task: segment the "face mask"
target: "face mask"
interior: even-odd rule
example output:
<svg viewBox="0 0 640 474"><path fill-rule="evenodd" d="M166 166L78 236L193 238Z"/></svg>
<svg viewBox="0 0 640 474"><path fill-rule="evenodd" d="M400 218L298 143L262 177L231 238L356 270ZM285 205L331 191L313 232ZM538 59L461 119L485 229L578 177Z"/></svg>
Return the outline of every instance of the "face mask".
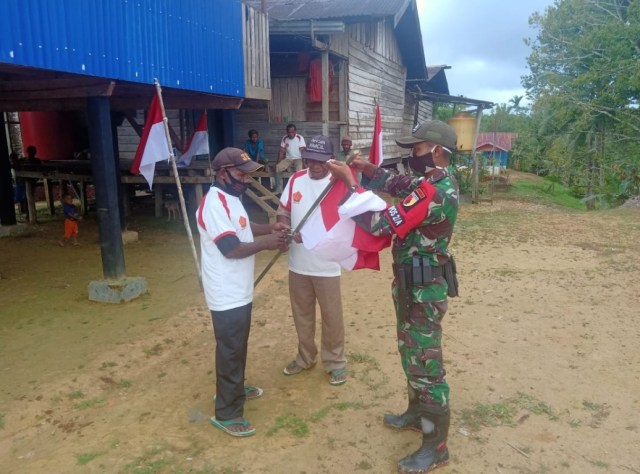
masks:
<svg viewBox="0 0 640 474"><path fill-rule="evenodd" d="M423 155L417 156L412 155L409 159L408 163L411 169L420 174L424 174L432 169L435 169L436 167L433 160L433 153L434 147L431 151Z"/></svg>
<svg viewBox="0 0 640 474"><path fill-rule="evenodd" d="M239 197L241 195L246 191L249 186L249 184L242 181L238 180L231 175L231 173L227 173L228 178L232 182L228 183L223 183L221 187L227 193L233 196Z"/></svg>

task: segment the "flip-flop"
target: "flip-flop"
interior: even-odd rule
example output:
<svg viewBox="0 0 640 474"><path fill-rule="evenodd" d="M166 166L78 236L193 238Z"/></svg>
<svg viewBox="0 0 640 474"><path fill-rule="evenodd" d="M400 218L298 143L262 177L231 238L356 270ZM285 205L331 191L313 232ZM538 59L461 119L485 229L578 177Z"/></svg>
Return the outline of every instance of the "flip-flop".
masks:
<svg viewBox="0 0 640 474"><path fill-rule="evenodd" d="M329 373L330 378L329 383L332 385L341 385L347 383L347 372L345 368L341 369L331 370Z"/></svg>
<svg viewBox="0 0 640 474"><path fill-rule="evenodd" d="M254 400L260 398L264 395L264 391L262 388L255 386L245 386L244 388L244 392L247 400ZM217 396L214 393L213 399L215 403Z"/></svg>
<svg viewBox="0 0 640 474"><path fill-rule="evenodd" d="M245 386L244 388L244 392L247 400L254 400L259 398L263 396L264 392L265 391L261 388L256 386Z"/></svg>
<svg viewBox="0 0 640 474"><path fill-rule="evenodd" d="M254 435L256 432L255 428L251 428L249 423L247 419L242 418L241 420L217 420L215 416L210 419L212 425L223 431L228 434L235 437L248 437ZM235 425L239 425L246 429L242 431L234 431L228 428Z"/></svg>

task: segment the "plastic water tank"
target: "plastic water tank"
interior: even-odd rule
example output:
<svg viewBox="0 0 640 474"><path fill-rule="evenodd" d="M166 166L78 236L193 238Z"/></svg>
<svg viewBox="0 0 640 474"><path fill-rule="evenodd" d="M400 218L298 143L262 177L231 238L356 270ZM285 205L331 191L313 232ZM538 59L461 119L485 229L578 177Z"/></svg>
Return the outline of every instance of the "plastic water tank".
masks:
<svg viewBox="0 0 640 474"><path fill-rule="evenodd" d="M456 151L472 151L476 132L476 118L466 112L459 112L450 119L448 120L448 124L456 131L457 141Z"/></svg>

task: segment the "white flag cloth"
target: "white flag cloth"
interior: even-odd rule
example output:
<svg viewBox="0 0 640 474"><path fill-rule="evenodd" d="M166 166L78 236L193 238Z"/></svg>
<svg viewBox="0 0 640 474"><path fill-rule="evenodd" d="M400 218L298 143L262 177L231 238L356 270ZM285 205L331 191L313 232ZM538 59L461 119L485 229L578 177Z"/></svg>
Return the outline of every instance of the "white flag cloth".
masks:
<svg viewBox="0 0 640 474"><path fill-rule="evenodd" d="M358 225L351 218L368 211L382 211L388 207L387 203L371 191L361 190L351 195L344 204L338 206L339 201L344 197L346 190L342 183L336 183L319 206L309 218L301 230L303 245L313 253L328 260L338 262L344 269L353 270L365 268L379 270L379 251L389 246L391 241L391 237L379 237L368 233Z"/></svg>
<svg viewBox="0 0 640 474"><path fill-rule="evenodd" d="M149 110L147 121L144 127L142 137L136 152L130 171L134 174L142 175L148 183L150 188L152 187L155 170L155 164L160 161L167 161L170 157L169 144L167 140L158 95L154 94Z"/></svg>

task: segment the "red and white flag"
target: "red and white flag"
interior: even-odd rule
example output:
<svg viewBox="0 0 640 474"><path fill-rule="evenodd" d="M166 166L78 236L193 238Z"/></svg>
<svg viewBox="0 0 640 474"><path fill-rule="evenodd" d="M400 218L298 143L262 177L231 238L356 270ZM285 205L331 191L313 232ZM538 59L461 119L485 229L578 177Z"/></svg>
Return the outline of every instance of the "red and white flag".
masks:
<svg viewBox="0 0 640 474"><path fill-rule="evenodd" d="M194 132L177 164L184 166L190 166L193 157L199 155L209 155L209 144L207 122L207 118L206 113L202 113Z"/></svg>
<svg viewBox="0 0 640 474"><path fill-rule="evenodd" d="M149 110L147 121L144 128L141 140L137 149L133 163L130 170L134 174L141 174L152 188L156 162L169 160L170 156L170 149L166 136L158 94L154 94Z"/></svg>
<svg viewBox="0 0 640 474"><path fill-rule="evenodd" d="M383 160L382 141L382 133L381 116L380 111L379 104L376 104L376 110L374 127L372 144L371 145L369 157L369 161L377 166L380 166Z"/></svg>
<svg viewBox="0 0 640 474"><path fill-rule="evenodd" d="M351 218L368 211L382 211L388 207L387 203L371 191L354 192L345 203L339 206L340 201L346 196L347 189L343 182L336 182L319 206L309 218L300 231L304 247L322 258L340 263L342 267L348 270L354 270L366 268L376 270L380 269L378 252L390 245L391 237L378 237L367 232L359 226Z"/></svg>

